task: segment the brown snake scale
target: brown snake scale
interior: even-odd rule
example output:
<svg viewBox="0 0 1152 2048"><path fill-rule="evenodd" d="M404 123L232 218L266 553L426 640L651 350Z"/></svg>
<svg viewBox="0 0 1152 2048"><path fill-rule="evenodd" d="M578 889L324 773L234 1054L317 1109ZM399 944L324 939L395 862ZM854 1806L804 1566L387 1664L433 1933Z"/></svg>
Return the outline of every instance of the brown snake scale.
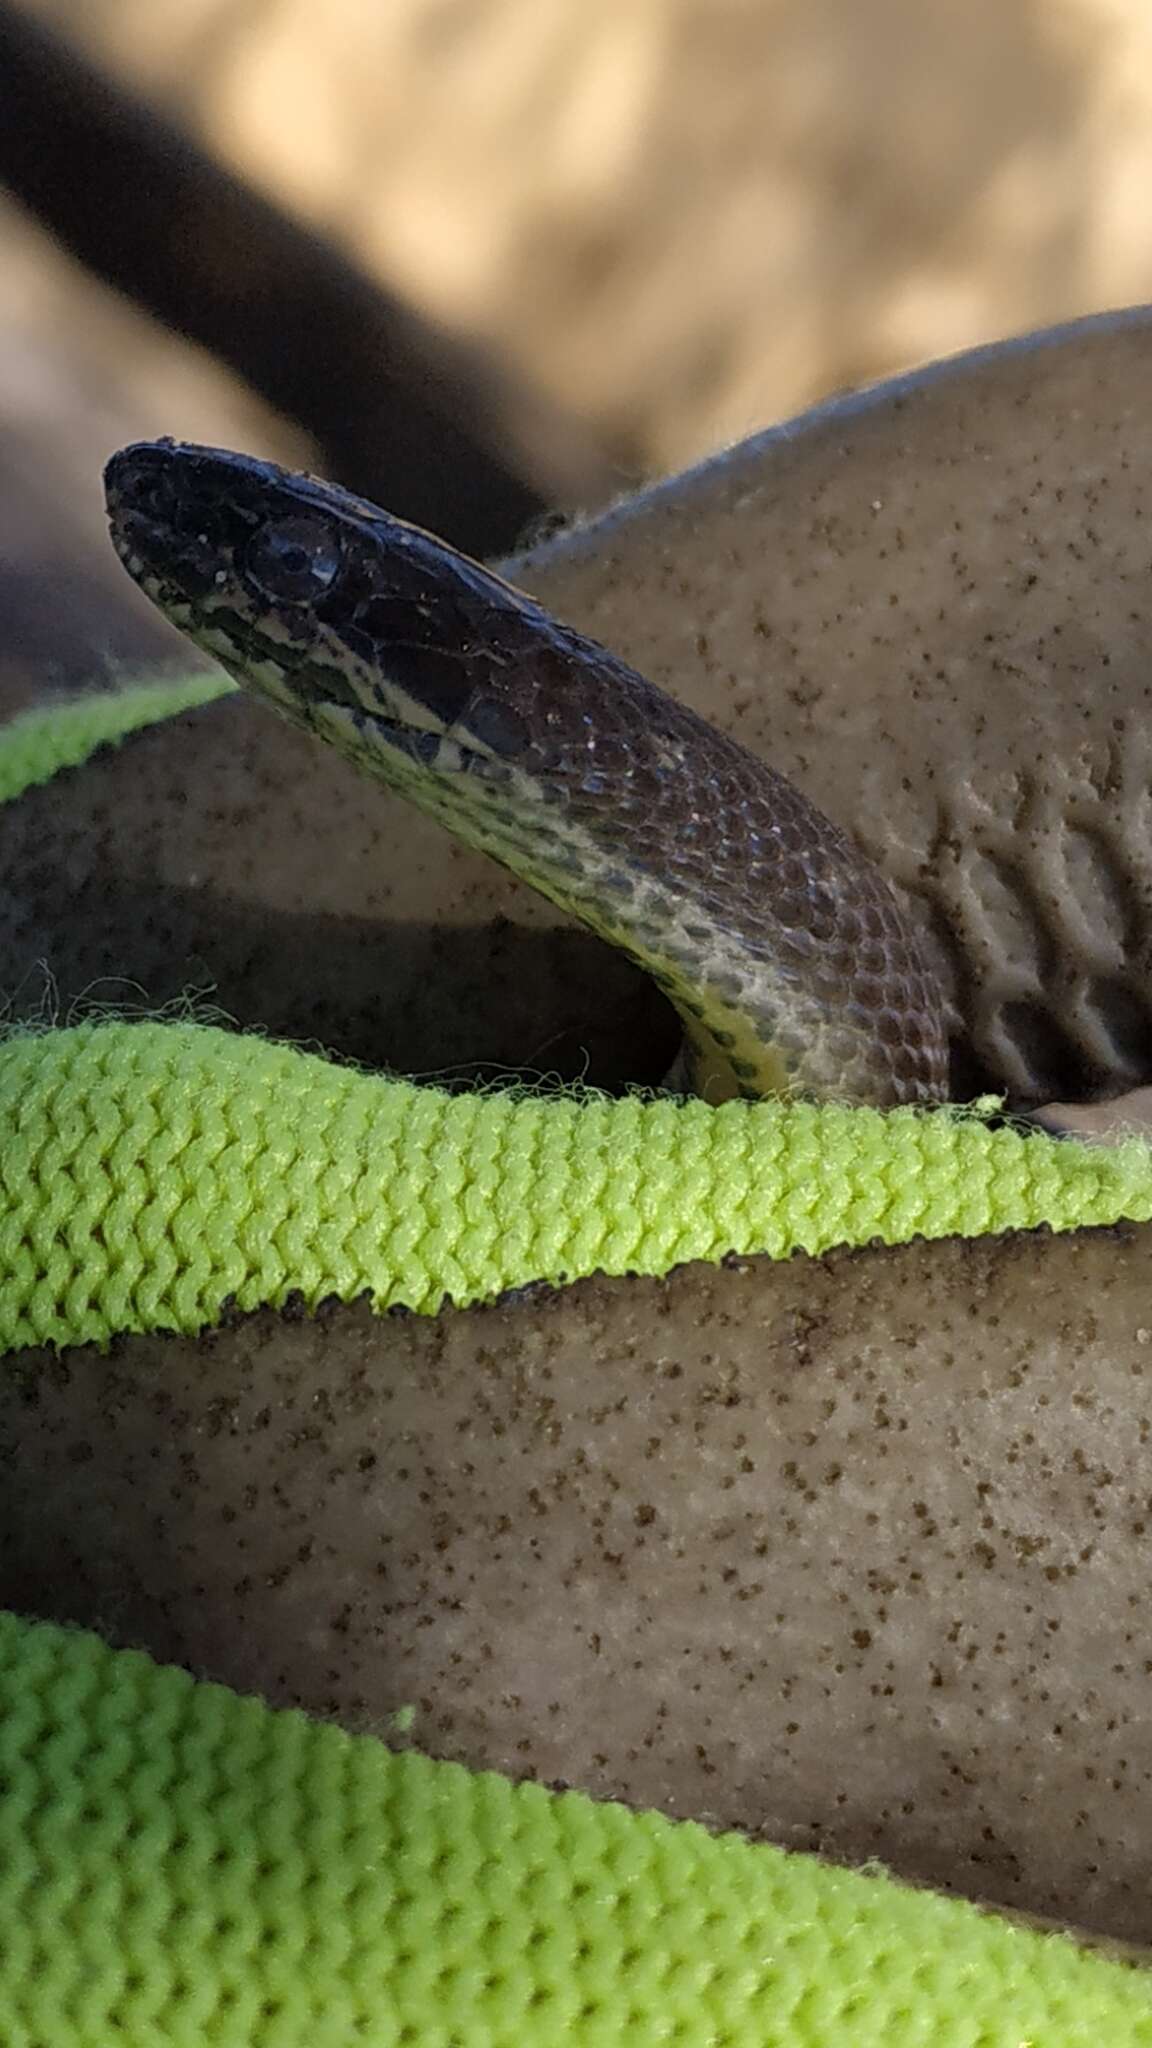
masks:
<svg viewBox="0 0 1152 2048"><path fill-rule="evenodd" d="M705 1095L793 1093L881 1105L940 1101L948 1091L944 999L895 891L852 840L764 762L488 570L339 488L241 455L163 442L126 448L110 462L105 478L114 543L129 572L175 624L241 682L417 803L638 960L669 995L685 1021L694 1083Z"/></svg>

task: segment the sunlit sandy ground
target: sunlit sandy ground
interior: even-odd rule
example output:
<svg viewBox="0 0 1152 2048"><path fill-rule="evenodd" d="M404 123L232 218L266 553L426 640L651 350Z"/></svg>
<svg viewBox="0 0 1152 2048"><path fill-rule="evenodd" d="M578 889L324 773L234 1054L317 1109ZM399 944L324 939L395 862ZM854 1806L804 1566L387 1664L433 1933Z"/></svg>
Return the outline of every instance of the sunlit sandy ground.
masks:
<svg viewBox="0 0 1152 2048"><path fill-rule="evenodd" d="M1131 0L643 0L324 0L274 0L255 8L241 0L37 0L36 8L191 124L232 162L444 320L486 337L647 471L670 468L831 391L962 346L1152 293L1146 198L1152 177L1152 12Z"/></svg>

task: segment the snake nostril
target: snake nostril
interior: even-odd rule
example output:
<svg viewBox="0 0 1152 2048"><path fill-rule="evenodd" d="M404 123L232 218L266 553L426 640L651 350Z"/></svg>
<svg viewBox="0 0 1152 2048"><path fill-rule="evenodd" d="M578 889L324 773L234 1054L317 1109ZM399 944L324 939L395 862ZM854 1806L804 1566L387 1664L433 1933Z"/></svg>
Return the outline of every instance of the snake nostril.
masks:
<svg viewBox="0 0 1152 2048"><path fill-rule="evenodd" d="M179 527L179 494L174 477L163 464L149 458L150 452L127 449L110 459L105 471L106 489L110 508L124 527L131 521L143 522L166 529Z"/></svg>

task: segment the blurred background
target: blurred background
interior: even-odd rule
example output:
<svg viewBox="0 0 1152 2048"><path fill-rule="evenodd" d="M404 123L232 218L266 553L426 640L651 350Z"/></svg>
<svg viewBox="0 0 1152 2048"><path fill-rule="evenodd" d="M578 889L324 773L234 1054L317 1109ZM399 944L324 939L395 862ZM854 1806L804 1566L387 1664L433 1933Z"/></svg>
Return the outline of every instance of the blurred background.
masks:
<svg viewBox="0 0 1152 2048"><path fill-rule="evenodd" d="M0 0L0 682L5 706L173 651L110 557L104 540L99 470L116 444L165 432L275 455L329 472L478 553L499 554L555 515L571 517L840 389L967 345L1152 294L1152 12L1138 0L322 0Z"/></svg>

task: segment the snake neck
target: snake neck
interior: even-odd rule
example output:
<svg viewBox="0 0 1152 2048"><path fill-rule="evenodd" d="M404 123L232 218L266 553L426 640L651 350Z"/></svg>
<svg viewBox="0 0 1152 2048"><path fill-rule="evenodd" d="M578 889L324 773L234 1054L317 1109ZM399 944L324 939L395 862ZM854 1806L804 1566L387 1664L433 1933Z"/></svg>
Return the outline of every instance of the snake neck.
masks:
<svg viewBox="0 0 1152 2048"><path fill-rule="evenodd" d="M454 549L331 485L225 452L160 443L123 451L109 463L106 484L115 543L129 571L172 621L244 683L636 960L673 1002L685 1023L694 1085L711 1096L797 1094L879 1105L938 1100L946 1092L947 1058L943 997L892 889L856 846L780 775L611 654Z"/></svg>
<svg viewBox="0 0 1152 2048"><path fill-rule="evenodd" d="M791 934L792 953L772 935L749 931L747 920L723 909L734 893L718 874L714 901L703 902L693 877L684 885L661 835L625 832L618 817L582 816L569 782L526 777L513 766L467 752L449 738L421 746L419 759L381 752L376 732L343 703L303 702L288 693L279 701L286 714L424 810L457 839L485 853L638 964L673 1004L685 1027L684 1045L665 1087L716 1103L732 1098L800 1095L873 1103L936 1099L940 1089L914 1067L910 1086L895 1066L866 996L844 992L842 966L833 950L822 973L817 940L802 932ZM773 876L745 874L744 889L772 896Z"/></svg>

